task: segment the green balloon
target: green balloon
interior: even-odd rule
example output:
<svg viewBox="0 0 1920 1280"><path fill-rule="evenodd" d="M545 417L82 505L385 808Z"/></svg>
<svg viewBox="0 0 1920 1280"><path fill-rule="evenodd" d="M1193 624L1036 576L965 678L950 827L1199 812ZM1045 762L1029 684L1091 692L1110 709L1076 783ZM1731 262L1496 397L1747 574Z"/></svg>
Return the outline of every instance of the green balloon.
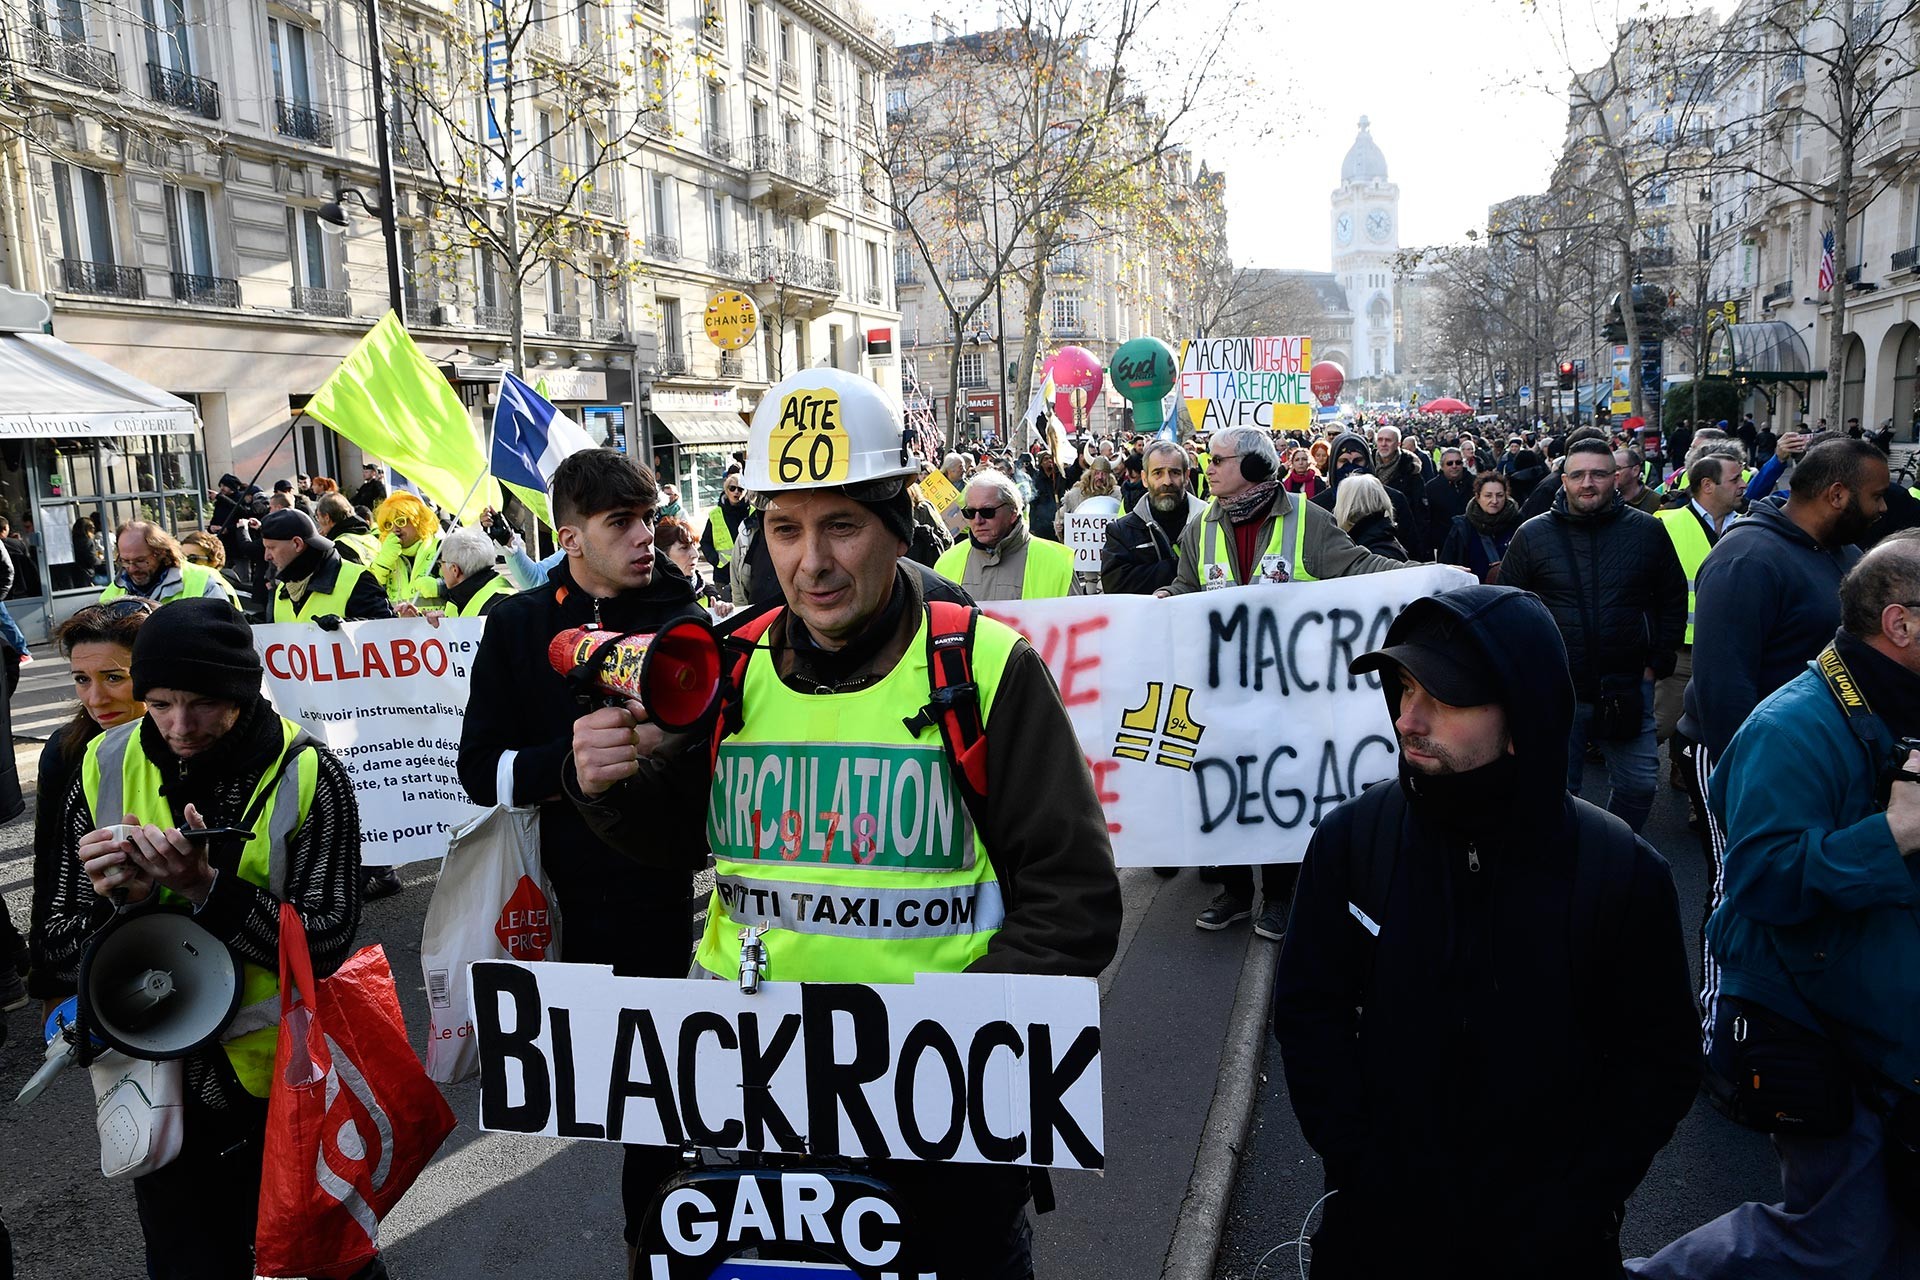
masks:
<svg viewBox="0 0 1920 1280"><path fill-rule="evenodd" d="M1177 369L1174 354L1167 344L1156 338L1143 336L1127 341L1118 348L1109 362L1107 374L1111 386L1134 406L1134 430L1156 433L1163 425L1162 401L1174 385Z"/></svg>

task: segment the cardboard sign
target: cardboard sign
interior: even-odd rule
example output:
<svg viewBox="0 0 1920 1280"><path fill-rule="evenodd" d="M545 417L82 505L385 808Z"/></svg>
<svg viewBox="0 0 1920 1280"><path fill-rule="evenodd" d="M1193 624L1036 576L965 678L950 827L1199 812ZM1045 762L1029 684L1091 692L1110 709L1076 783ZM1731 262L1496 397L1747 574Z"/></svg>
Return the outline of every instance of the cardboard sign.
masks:
<svg viewBox="0 0 1920 1280"><path fill-rule="evenodd" d="M1074 553L1074 567L1077 572L1100 572L1107 525L1118 517L1110 514L1091 514L1075 511L1064 516L1064 542Z"/></svg>
<svg viewBox="0 0 1920 1280"><path fill-rule="evenodd" d="M991 603L986 613L1021 630L1049 666L1089 763L1119 865L1229 865L1299 861L1318 823L1333 807L1397 772L1397 742L1377 675L1349 676L1346 665L1355 657L1380 646L1393 619L1415 598L1473 582L1471 576L1452 566L1421 565L1386 573L1312 582L1235 586L1165 599L1121 594Z"/></svg>
<svg viewBox="0 0 1920 1280"><path fill-rule="evenodd" d="M602 966L485 961L469 968L482 1080L480 1126L488 1130L645 1145L694 1145L741 1151L1096 1169L1104 1166L1098 986L1093 979L1023 975L925 974L912 985L766 983L752 996L719 981L618 977Z"/></svg>
<svg viewBox="0 0 1920 1280"><path fill-rule="evenodd" d="M962 496L960 492L942 471L934 470L919 482L922 493L937 512L944 515L959 504Z"/></svg>
<svg viewBox="0 0 1920 1280"><path fill-rule="evenodd" d="M1305 336L1186 339L1181 345L1177 394L1186 401L1195 431L1210 432L1230 427L1252 426L1267 430L1310 428L1315 400L1311 390L1311 340Z"/></svg>
<svg viewBox="0 0 1920 1280"><path fill-rule="evenodd" d="M265 668L264 693L279 713L300 723L336 755L352 779L359 810L364 865L392 865L445 855L449 833L483 811L468 802L457 775L458 750L469 692L470 666L486 620L443 618L437 628L424 619L348 622L332 633L307 623L254 626L253 635Z"/></svg>

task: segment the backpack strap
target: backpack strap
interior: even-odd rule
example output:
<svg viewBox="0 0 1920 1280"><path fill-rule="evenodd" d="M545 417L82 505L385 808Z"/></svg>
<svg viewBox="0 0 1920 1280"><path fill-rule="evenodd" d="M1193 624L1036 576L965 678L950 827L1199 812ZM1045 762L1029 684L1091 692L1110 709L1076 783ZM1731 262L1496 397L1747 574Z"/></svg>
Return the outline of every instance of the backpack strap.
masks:
<svg viewBox="0 0 1920 1280"><path fill-rule="evenodd" d="M974 642L980 609L945 601L927 601L929 702L917 713L903 722L910 733L917 734L927 727L938 727L966 802L978 826L987 798L987 750L979 689L972 667Z"/></svg>
<svg viewBox="0 0 1920 1280"><path fill-rule="evenodd" d="M717 766L718 752L723 739L740 728L742 721L741 700L748 669L755 649L784 609L784 605L773 605L746 614L720 637L723 674L718 714L713 725L709 742L710 775Z"/></svg>

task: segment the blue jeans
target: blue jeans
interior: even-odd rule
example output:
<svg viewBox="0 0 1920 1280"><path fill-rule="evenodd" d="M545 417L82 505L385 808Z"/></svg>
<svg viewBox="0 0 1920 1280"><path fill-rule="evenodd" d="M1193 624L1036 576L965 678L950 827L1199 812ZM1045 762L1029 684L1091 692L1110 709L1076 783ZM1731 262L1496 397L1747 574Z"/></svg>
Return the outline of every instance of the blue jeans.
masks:
<svg viewBox="0 0 1920 1280"><path fill-rule="evenodd" d="M28 653L28 645L24 634L12 616L4 602L0 602L0 639L24 656Z"/></svg>
<svg viewBox="0 0 1920 1280"><path fill-rule="evenodd" d="M1653 681L1642 681L1643 714L1640 730L1634 737L1617 740L1591 739L1605 758L1612 794L1606 807L1638 833L1649 816L1658 786L1658 747L1656 742ZM1594 706L1589 702L1577 702L1569 743L1567 789L1572 795L1580 794Z"/></svg>

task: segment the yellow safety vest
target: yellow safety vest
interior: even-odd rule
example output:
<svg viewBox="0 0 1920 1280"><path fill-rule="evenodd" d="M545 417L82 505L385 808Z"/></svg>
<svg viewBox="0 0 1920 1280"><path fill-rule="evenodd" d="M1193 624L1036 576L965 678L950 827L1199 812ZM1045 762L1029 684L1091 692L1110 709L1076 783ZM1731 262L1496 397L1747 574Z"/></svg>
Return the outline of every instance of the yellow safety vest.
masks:
<svg viewBox="0 0 1920 1280"><path fill-rule="evenodd" d="M1055 598L1070 595L1073 581L1073 553L1060 544L1030 535L1028 539L1026 557L1022 578L1021 599ZM973 548L971 538L963 538L938 558L933 567L936 573L958 584L964 583L968 560Z"/></svg>
<svg viewBox="0 0 1920 1280"><path fill-rule="evenodd" d="M724 560L732 551L735 544L734 534L720 508L716 506L709 511L708 523L708 531L711 535L716 555Z"/></svg>
<svg viewBox="0 0 1920 1280"><path fill-rule="evenodd" d="M352 549L356 558L354 562L369 567L379 552L379 538L370 532L355 532L341 535L332 539L336 545Z"/></svg>
<svg viewBox="0 0 1920 1280"><path fill-rule="evenodd" d="M1656 515L1664 524L1686 576L1688 599L1684 643L1691 646L1694 640L1696 582L1701 566L1713 547L1690 504L1685 506L1661 510Z"/></svg>
<svg viewBox="0 0 1920 1280"><path fill-rule="evenodd" d="M155 603L161 605L179 600L204 597L210 579L216 581L230 602L238 608L238 597L230 584L213 570L205 566L188 563L178 566L181 572L181 586L178 592ZM103 604L134 594L121 587L117 581L103 589L97 602Z"/></svg>
<svg viewBox="0 0 1920 1280"><path fill-rule="evenodd" d="M707 818L717 881L695 963L711 974L737 980L741 929L762 925L770 980L906 984L921 972L961 972L984 954L1006 911L989 852L975 830L937 726L906 729L928 698L927 618L920 630L892 671L874 686L848 693L799 694L781 682L769 649L756 647L741 692L742 727L718 746ZM975 629L972 665L984 724L1018 633L983 616Z"/></svg>
<svg viewBox="0 0 1920 1280"><path fill-rule="evenodd" d="M330 615L344 618L353 589L361 577L370 571L367 567L342 560L339 574L332 590L324 593L310 590L296 609L287 594L285 584L276 584L273 597L272 621L278 623L297 622Z"/></svg>
<svg viewBox="0 0 1920 1280"><path fill-rule="evenodd" d="M129 812L156 826L176 826L181 822L162 793L160 771L146 756L139 740L139 719L107 730L89 744L83 763L83 792L96 826L119 822ZM255 820L235 872L243 879L284 898L289 845L310 814L317 785L318 760L316 751L300 750L277 777L264 773L245 809L249 810L271 789ZM241 1009L223 1035L222 1045L242 1086L253 1096L267 1098L273 1072L279 1021L277 972L249 962L242 965ZM302 731L299 724L281 717L283 752ZM170 890L161 889L161 904L185 902Z"/></svg>
<svg viewBox="0 0 1920 1280"><path fill-rule="evenodd" d="M1305 567L1304 554L1306 522L1302 499L1295 495L1286 515L1275 524L1263 562L1270 557L1277 557L1286 574L1284 581L1315 582L1315 576ZM1203 560L1198 575L1202 590L1224 589L1266 580L1265 571L1261 565L1254 566L1255 571L1246 584L1239 584L1234 567L1234 553L1226 521L1213 521L1214 536L1210 542L1202 531Z"/></svg>
<svg viewBox="0 0 1920 1280"><path fill-rule="evenodd" d="M478 617L488 601L516 593L513 584L502 575L497 574L469 599L464 609L455 605L450 598L443 604L445 615L451 617Z"/></svg>
<svg viewBox="0 0 1920 1280"><path fill-rule="evenodd" d="M420 538L410 547L401 547L397 534L387 534L370 568L383 586L390 600L425 605L440 600L442 586L433 573L439 538L431 535ZM390 541L394 546L390 553L385 544Z"/></svg>

